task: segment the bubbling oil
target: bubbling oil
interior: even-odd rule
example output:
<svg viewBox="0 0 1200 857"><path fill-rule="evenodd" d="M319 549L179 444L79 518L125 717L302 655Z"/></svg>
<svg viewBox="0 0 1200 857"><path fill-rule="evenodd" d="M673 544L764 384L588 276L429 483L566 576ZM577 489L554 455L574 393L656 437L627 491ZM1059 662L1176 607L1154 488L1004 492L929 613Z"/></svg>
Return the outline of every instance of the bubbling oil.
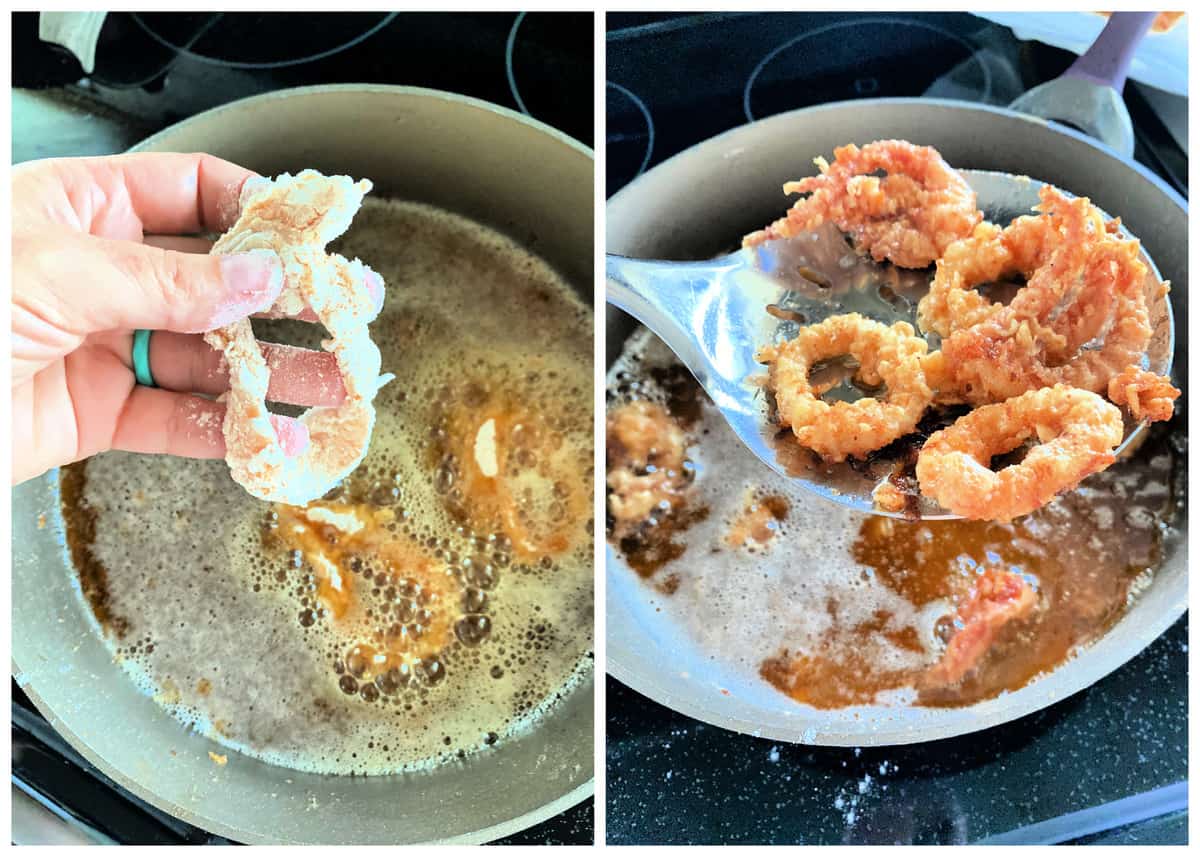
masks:
<svg viewBox="0 0 1200 857"><path fill-rule="evenodd" d="M389 285L387 306L371 330L386 368L398 377L378 395L378 418L367 459L344 483L305 508L263 504L231 481L225 463L106 453L63 470L63 509L74 566L85 573L83 590L113 652L140 687L182 721L230 747L272 763L320 773L381 774L426 768L490 747L530 727L591 673L593 529L592 497L592 313L545 263L494 231L449 213L415 203L368 200L336 251L368 260ZM317 348L320 327L283 321L255 324L259 338Z"/></svg>

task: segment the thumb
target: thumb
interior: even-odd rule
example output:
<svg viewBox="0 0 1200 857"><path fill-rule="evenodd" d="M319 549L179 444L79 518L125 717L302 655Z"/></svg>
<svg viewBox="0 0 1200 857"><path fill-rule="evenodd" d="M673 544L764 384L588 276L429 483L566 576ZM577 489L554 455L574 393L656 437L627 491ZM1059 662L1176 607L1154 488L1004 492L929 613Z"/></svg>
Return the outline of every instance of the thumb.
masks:
<svg viewBox="0 0 1200 857"><path fill-rule="evenodd" d="M91 332L142 328L197 333L213 329L271 307L283 287L282 265L276 253L263 249L228 255L208 255L166 250L135 242L86 237L90 249L65 265L86 265L85 270L59 271L51 283L62 312L77 321L78 328Z"/></svg>

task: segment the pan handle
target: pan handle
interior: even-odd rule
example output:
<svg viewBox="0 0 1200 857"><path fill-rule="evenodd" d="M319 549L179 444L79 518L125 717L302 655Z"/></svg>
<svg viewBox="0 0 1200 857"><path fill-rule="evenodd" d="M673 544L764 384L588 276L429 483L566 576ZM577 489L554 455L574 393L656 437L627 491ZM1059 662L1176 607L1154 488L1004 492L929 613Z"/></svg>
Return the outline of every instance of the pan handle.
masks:
<svg viewBox="0 0 1200 857"><path fill-rule="evenodd" d="M1151 12L1114 12L1100 34L1084 54L1075 61L1063 76L1080 78L1102 86L1110 87L1118 93L1122 92L1126 81L1128 70L1140 42L1153 23L1157 13Z"/></svg>

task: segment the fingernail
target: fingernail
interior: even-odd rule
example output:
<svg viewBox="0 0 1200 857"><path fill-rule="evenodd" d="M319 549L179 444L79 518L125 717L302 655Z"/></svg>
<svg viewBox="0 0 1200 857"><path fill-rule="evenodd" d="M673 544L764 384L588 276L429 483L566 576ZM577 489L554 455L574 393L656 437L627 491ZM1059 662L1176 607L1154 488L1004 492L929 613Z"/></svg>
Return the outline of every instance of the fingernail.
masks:
<svg viewBox="0 0 1200 857"><path fill-rule="evenodd" d="M226 288L226 300L218 306L214 318L214 326L224 325L268 309L278 297L283 286L282 266L277 255L269 250L257 249L242 253L220 256L220 265L223 282Z"/></svg>
<svg viewBox="0 0 1200 857"><path fill-rule="evenodd" d="M280 445L287 457L297 457L303 454L308 448L310 444L310 433L305 425L294 419L280 415L271 415L271 421L276 430Z"/></svg>
<svg viewBox="0 0 1200 857"><path fill-rule="evenodd" d="M377 309L382 309L384 298L384 280L379 274L368 268L365 279L368 292Z"/></svg>

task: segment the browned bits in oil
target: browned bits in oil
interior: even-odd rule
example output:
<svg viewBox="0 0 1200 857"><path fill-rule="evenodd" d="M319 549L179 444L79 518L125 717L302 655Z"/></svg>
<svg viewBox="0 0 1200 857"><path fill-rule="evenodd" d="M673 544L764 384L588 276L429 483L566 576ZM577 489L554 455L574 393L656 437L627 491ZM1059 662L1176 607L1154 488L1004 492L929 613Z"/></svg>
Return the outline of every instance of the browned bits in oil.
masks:
<svg viewBox="0 0 1200 857"><path fill-rule="evenodd" d="M802 324L808 324L808 317L802 311L781 307L774 304L770 304L766 306L766 312L770 315L778 319L785 321L790 321Z"/></svg>
<svg viewBox="0 0 1200 857"><path fill-rule="evenodd" d="M760 676L796 700L822 709L892 701L891 690L923 706L964 706L1021 688L1034 677L1051 670L1112 627L1161 563L1172 520L1182 507L1181 424L1159 426L1139 450L1037 512L1012 523L902 520L837 513L822 515L789 489L775 509L766 499L778 483L749 495L740 494L754 462L726 464L724 457L736 440L714 415L691 421L666 407L678 427L687 427L697 459L711 469L700 473L688 501L633 532L614 533L611 505L607 533L624 562L652 586L664 618L684 625L707 654L760 665ZM960 680L935 686L926 677L962 624L957 611L971 596L986 567L1019 574L1037 596L1031 611L1001 625L991 645ZM673 358L643 331L631 339L608 388L609 413L638 401L661 405L674 400L660 382L687 380L686 370L658 365ZM706 501L733 523L747 495L762 514L755 523L780 522L767 558L745 557L734 578L738 587L722 591L720 573L737 560L722 538L729 531L710 525L686 533L681 513L704 518ZM918 490L910 468L923 437L952 421L961 410L932 409L915 432L888 452L901 463L891 475L874 460L851 463L899 488L912 515ZM781 444L780 456L790 470L802 473L821 464L802 456L793 443ZM813 576L783 571L790 564L801 571L822 558L811 554L812 546L842 551ZM789 600L777 624L773 619L756 628L756 609ZM608 472L631 458L609 439ZM800 531L827 524L840 528L828 538ZM760 568L765 589L738 597L744 587L753 586ZM729 651L730 640L754 647ZM724 497L722 479L737 483ZM701 599L720 602L709 611ZM697 408L708 402L698 393Z"/></svg>
<svg viewBox="0 0 1200 857"><path fill-rule="evenodd" d="M677 592L682 580L679 574L672 573L665 576L658 584L658 590L667 595L672 595Z"/></svg>
<svg viewBox="0 0 1200 857"><path fill-rule="evenodd" d="M93 555L91 547L95 543L97 516L95 511L83 498L87 481L85 460L63 467L60 472L60 487L61 507L66 523L67 544L84 595L99 625L120 640L124 638L129 626L128 620L112 613L108 588L108 572Z"/></svg>
<svg viewBox="0 0 1200 857"><path fill-rule="evenodd" d="M709 512L707 507L686 508L679 513L658 521L658 525L621 540L618 545L624 559L642 577L650 578L667 564L683 556L686 549L685 541L677 538L693 525L708 518Z"/></svg>
<svg viewBox="0 0 1200 857"><path fill-rule="evenodd" d="M685 430L689 430L699 422L703 414L702 405L707 398L693 375L683 366L677 364L672 366L653 368L650 373L656 387L664 393L666 407L671 416L678 421Z"/></svg>

